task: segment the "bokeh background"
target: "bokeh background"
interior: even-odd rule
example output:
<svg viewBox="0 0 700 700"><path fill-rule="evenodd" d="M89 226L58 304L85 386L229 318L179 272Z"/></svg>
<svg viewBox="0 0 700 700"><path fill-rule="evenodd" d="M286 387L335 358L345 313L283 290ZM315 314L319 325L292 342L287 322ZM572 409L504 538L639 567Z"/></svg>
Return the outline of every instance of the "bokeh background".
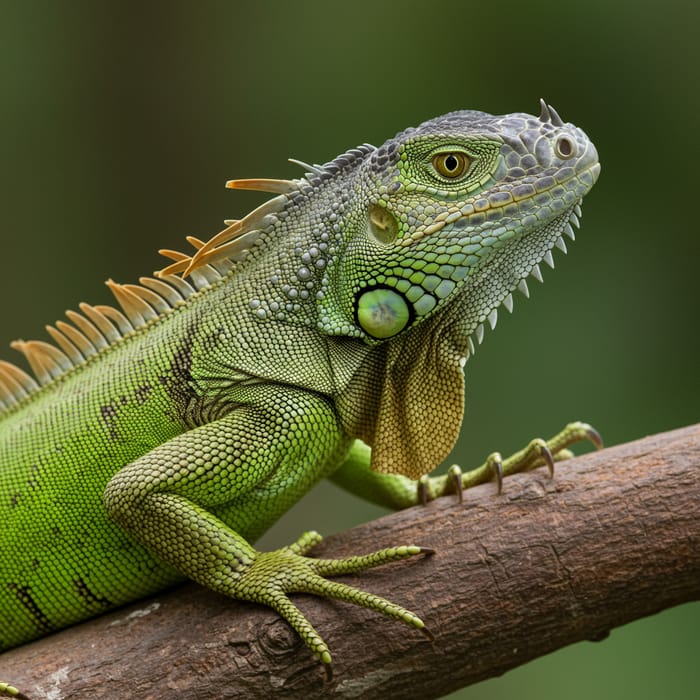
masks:
<svg viewBox="0 0 700 700"><path fill-rule="evenodd" d="M298 175L287 156L320 163L365 140L377 144L404 127L456 108L476 108L491 112L536 111L540 95L591 135L602 157L602 176L584 208L583 229L568 256L556 255L557 271L543 268L546 285L531 282L532 301L517 300L513 317L501 316L498 329L467 366L467 419L453 459L468 467L496 448L506 453L576 417L596 424L610 445L687 424L700 419L698 360L698 219L699 9L687 0L561 2L554 0L470 2L366 2L141 2L0 0L0 248L2 304L0 346L17 337L44 337L42 327L82 301L110 302L103 280L130 281L161 266L157 247L178 247L186 233L206 237L259 202L261 196L224 190L226 178ZM700 604L695 602L615 630L604 643L580 643L454 695L461 698L674 698L697 697ZM266 536L266 545L281 544L310 526L328 534L376 516L382 512L323 484Z"/></svg>

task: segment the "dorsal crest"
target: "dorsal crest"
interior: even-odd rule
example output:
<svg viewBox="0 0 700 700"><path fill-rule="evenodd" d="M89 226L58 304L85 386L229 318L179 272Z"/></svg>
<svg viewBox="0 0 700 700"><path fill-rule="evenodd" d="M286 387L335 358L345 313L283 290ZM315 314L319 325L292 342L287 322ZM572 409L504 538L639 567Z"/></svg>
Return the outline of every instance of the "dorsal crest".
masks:
<svg viewBox="0 0 700 700"><path fill-rule="evenodd" d="M23 353L35 377L10 362L0 361L0 413L11 410L32 393L73 369L89 361L103 351L182 304L192 295L219 282L247 256L251 247L260 240L262 231L273 224L277 215L298 192L308 193L358 159L376 149L369 144L364 144L323 165L313 165L290 159L305 170L305 175L300 179L282 180L260 178L232 180L227 183L228 188L262 191L277 195L238 220L225 221L226 227L206 242L192 236L185 237L194 250L187 253L164 248L158 252L172 262L151 277L141 277L138 284L119 284L110 279L106 283L120 307L80 303L80 312L66 311L67 320L60 320L46 329L54 344L39 340L15 340L10 346Z"/></svg>
<svg viewBox="0 0 700 700"><path fill-rule="evenodd" d="M305 180L287 181L257 179L232 181L228 186L238 189L253 189L276 192L278 196L264 203L241 220L227 221L226 228L205 242L193 236L185 238L194 249L189 253L165 249L158 252L173 262L150 277L141 277L138 284L119 284L110 279L106 283L119 306L80 304L79 311L67 310L65 319L45 327L54 344L40 340L15 340L10 346L23 354L34 376L12 363L0 360L0 413L11 410L31 394L74 368L82 365L108 348L184 303L194 294L219 282L246 256L251 245L259 238L260 228L271 223L273 217L288 201L288 195L300 187Z"/></svg>
<svg viewBox="0 0 700 700"><path fill-rule="evenodd" d="M189 281L172 275L139 278L140 284L119 284L110 279L106 283L120 306L79 304L79 312L70 310L66 312L66 320L59 320L53 325L47 325L46 330L54 344L39 340L17 340L11 343L11 347L23 353L35 377L7 361L0 361L0 412L12 409L30 394L76 367L82 365L114 344L184 303L191 296L201 289L208 287L220 280L232 267L231 263L219 262L216 266L208 265L194 272Z"/></svg>

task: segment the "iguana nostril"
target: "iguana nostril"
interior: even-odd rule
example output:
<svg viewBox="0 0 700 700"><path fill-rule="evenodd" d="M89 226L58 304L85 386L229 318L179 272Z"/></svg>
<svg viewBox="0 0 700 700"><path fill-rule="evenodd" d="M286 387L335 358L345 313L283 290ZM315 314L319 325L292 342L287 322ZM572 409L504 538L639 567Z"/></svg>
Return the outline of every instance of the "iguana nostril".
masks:
<svg viewBox="0 0 700 700"><path fill-rule="evenodd" d="M557 140L555 144L555 152L557 156L563 159L567 159L574 156L576 150L575 145L569 137L561 135Z"/></svg>

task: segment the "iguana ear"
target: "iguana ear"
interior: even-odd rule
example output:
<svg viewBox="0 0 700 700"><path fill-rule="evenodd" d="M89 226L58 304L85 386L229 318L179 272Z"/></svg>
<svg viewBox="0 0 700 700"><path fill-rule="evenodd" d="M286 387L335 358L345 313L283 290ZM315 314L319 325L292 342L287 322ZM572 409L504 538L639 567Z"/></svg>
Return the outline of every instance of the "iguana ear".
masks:
<svg viewBox="0 0 700 700"><path fill-rule="evenodd" d="M418 329L388 343L384 378L372 440L372 468L383 473L400 473L415 479L433 470L450 452L459 434L464 410L464 376L459 356L465 354L451 342L449 333L441 332L436 323L424 322Z"/></svg>

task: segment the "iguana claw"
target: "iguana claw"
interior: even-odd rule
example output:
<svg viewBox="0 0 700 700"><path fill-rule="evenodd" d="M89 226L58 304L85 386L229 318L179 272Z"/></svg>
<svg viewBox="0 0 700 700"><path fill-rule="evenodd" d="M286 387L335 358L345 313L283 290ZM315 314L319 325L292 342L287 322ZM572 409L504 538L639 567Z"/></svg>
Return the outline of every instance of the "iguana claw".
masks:
<svg viewBox="0 0 700 700"><path fill-rule="evenodd" d="M450 467L448 471L448 480L450 481L452 490L457 494L458 500L461 504L463 501L463 490L464 490L462 478L462 469L456 464Z"/></svg>
<svg viewBox="0 0 700 700"><path fill-rule="evenodd" d="M596 429L591 426L587 424L582 424L580 425L585 426L584 430L585 430L587 439L594 445L597 450L600 450L604 448L604 443L602 438L600 434Z"/></svg>
<svg viewBox="0 0 700 700"><path fill-rule="evenodd" d="M494 452L488 456L486 464L489 470L495 477L497 481L498 487L497 491L499 495L502 493L503 477L503 460L501 454L498 452Z"/></svg>
<svg viewBox="0 0 700 700"><path fill-rule="evenodd" d="M554 458L547 444L544 440L540 440L542 441L537 441L537 446L539 449L540 455L548 467L549 477L552 478L554 477Z"/></svg>

